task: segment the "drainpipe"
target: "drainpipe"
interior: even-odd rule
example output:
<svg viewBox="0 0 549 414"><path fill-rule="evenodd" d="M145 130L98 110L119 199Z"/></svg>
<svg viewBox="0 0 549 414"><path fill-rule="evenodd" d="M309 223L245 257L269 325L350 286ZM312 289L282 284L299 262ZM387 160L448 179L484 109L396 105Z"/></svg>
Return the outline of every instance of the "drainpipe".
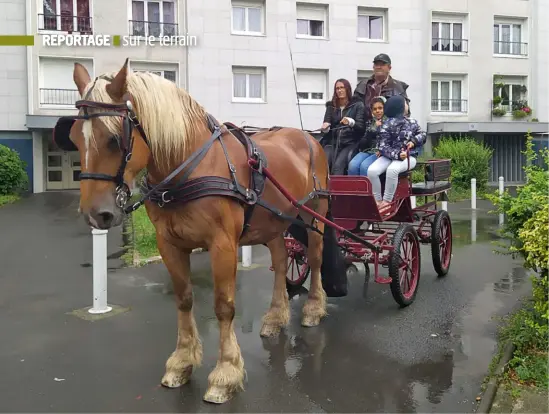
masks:
<svg viewBox="0 0 549 414"><path fill-rule="evenodd" d="M189 59L189 51L190 49L188 44L185 51L185 56L186 60L185 65L185 89L189 94L190 92L190 85L189 64L190 60ZM185 0L184 3L185 5L184 22L186 34L187 35L189 30L188 23L188 16L189 6L188 4L190 0Z"/></svg>
<svg viewBox="0 0 549 414"><path fill-rule="evenodd" d="M34 95L33 97L34 90L33 67L33 49L29 46L25 46L26 50L27 62L27 110L28 114L33 114L34 110ZM32 21L34 15L32 12L32 0L26 0L26 20L25 18L26 26L26 35L33 35L32 30Z"/></svg>

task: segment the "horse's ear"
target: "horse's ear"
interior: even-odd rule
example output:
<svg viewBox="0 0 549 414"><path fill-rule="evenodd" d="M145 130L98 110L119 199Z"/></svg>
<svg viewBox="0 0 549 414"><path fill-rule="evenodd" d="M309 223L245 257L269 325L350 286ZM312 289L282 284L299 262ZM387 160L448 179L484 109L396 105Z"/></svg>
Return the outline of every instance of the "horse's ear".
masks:
<svg viewBox="0 0 549 414"><path fill-rule="evenodd" d="M88 85L91 80L90 76L86 68L82 65L78 63L74 63L73 78L76 85L81 96L83 96L84 91L86 86Z"/></svg>
<svg viewBox="0 0 549 414"><path fill-rule="evenodd" d="M129 58L127 58L123 66L111 83L106 86L106 90L109 95L116 101L120 101L126 92L127 91L126 82L128 74L128 66Z"/></svg>

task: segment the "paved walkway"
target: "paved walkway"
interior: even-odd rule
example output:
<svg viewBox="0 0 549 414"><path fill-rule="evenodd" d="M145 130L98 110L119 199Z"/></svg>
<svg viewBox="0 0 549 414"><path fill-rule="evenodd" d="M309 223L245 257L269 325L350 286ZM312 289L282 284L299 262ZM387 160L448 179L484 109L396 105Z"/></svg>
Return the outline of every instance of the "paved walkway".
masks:
<svg viewBox="0 0 549 414"><path fill-rule="evenodd" d="M176 391L159 387L165 361L176 344L176 313L168 274L163 264L121 269L118 259L109 260L109 302L120 307L123 312L93 322L74 315L74 311L92 305L91 233L77 213L78 200L74 194L46 193L0 209L0 225L4 231L0 240L0 332L0 364L4 376L0 389L2 411L49 412L422 412L471 412L495 347L496 318L510 311L530 289L522 269L508 257L494 256L487 240L493 238L493 221L478 213L476 242L472 242L471 221L466 210L458 205L450 207L456 233L452 269L447 277L439 280L434 273L428 249L422 249L422 278L415 304L405 309L398 309L386 286L371 284L367 299L362 298L363 274L350 278L351 292L348 297L329 300L329 315L318 328L306 329L299 324L303 296L292 300L292 320L289 328L274 341L259 338L260 321L271 300L272 274L268 269L269 257L264 247L254 248L254 270L238 272L236 331L247 369L246 391L221 408L201 402L207 385L207 375L215 365L219 335L213 309L212 283L207 253L193 255L192 263L197 325L204 344L204 364L194 372L192 382ZM119 250L120 229L109 233L109 251L114 254Z"/></svg>

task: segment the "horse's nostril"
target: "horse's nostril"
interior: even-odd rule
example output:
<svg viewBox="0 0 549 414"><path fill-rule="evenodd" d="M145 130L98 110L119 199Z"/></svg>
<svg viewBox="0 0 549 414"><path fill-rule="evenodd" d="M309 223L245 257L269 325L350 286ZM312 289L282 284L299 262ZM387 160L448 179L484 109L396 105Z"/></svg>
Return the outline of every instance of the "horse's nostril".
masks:
<svg viewBox="0 0 549 414"><path fill-rule="evenodd" d="M114 217L114 216L112 213L108 212L102 212L98 214L98 215L103 224L107 226L110 225Z"/></svg>

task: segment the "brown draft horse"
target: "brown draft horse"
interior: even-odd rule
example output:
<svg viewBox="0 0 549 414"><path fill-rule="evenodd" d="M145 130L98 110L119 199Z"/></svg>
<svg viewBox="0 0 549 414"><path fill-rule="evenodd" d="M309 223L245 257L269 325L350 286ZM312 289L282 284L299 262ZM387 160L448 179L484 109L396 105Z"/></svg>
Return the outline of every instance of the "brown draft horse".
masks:
<svg viewBox="0 0 549 414"><path fill-rule="evenodd" d="M103 75L93 81L84 66L75 63L73 78L83 100L78 102L79 116L73 118L67 137L80 153L82 166L80 210L91 227L106 229L121 223L128 194L129 186L133 187L136 174L147 167L149 183L160 183L211 140L198 163L189 164L188 180L204 177L222 177L228 182L234 174L242 188L247 187L252 173L246 148L226 126L220 125L220 139L214 140L207 112L184 90L172 82L150 73L133 73L128 69L127 60L119 72ZM190 268L190 254L193 248L207 248L211 257L211 268L214 281L215 312L219 323L220 334L219 355L216 367L208 376L209 386L203 398L207 402L220 403L228 401L235 392L243 389L244 363L234 330L233 321L235 310L235 282L237 271L237 250L240 245L266 244L270 250L275 276L272 302L263 319L261 336L274 336L289 323L290 313L285 281L287 269L287 256L283 234L290 224L263 207L255 208L244 233L245 215L250 206L229 196L204 194L187 202L170 204L161 196L156 203L149 200L145 202L147 213L155 227L158 248L172 279L178 312L178 334L176 349L167 360L165 374L161 382L165 387L178 387L189 381L193 368L202 362L202 347L192 311L193 303ZM284 128L256 133L252 138L264 155L273 178L297 200L305 200L314 189L315 177L322 190L328 187L328 162L322 147L314 138L301 129ZM323 243L322 235L308 228L308 259L311 269L311 287L303 308L302 326L316 326L326 314L326 294L321 283L321 271ZM298 211L267 178L261 199L286 215L296 218ZM328 199L314 196L304 204L325 218L328 210ZM299 212L301 218L322 232L325 225L308 214ZM180 169L172 183L186 174Z"/></svg>

